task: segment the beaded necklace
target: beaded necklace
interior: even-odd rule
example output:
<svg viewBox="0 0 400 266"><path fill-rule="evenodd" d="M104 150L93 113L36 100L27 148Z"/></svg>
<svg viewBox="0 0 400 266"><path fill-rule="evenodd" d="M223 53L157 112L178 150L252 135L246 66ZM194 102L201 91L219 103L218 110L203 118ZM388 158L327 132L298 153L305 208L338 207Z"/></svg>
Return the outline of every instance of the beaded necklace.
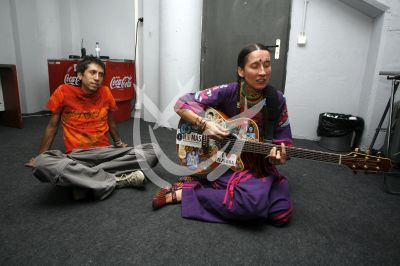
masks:
<svg viewBox="0 0 400 266"><path fill-rule="evenodd" d="M257 91L254 93L249 93L247 90L247 84L243 81L241 81L240 88L240 96L242 100L245 104L247 108L250 108L260 102L263 98L263 91Z"/></svg>

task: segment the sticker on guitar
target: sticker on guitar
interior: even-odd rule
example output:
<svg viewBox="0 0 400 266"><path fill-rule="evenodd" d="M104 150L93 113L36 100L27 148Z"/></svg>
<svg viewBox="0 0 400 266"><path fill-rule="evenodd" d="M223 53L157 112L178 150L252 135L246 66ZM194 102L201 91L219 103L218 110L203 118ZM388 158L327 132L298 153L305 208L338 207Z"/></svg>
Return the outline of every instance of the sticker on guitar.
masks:
<svg viewBox="0 0 400 266"><path fill-rule="evenodd" d="M237 162L237 155L235 154L228 154L224 152L218 150L216 158L216 162L222 164L229 166L236 166Z"/></svg>
<svg viewBox="0 0 400 266"><path fill-rule="evenodd" d="M178 145L182 145L192 147L201 148L202 144L202 134L197 127L195 127L188 123L181 123L178 128L177 133L176 139Z"/></svg>

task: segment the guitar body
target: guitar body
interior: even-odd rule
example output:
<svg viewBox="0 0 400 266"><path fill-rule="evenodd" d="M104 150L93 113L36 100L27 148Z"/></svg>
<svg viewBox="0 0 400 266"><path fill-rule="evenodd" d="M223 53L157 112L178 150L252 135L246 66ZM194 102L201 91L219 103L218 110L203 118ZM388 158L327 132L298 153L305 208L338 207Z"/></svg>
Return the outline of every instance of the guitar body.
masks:
<svg viewBox="0 0 400 266"><path fill-rule="evenodd" d="M207 138L198 127L181 119L178 126L176 138L178 158L182 164L197 173L202 174L208 173L221 164L225 165L236 171L241 171L244 169L244 165L240 157L240 152L230 152L227 148L226 150L220 142ZM216 123L225 128L229 129L232 135L241 140L257 142L259 141L259 130L257 125L253 120L246 118L240 118L231 120L227 119L226 115L210 107L205 110L205 115L204 119Z"/></svg>

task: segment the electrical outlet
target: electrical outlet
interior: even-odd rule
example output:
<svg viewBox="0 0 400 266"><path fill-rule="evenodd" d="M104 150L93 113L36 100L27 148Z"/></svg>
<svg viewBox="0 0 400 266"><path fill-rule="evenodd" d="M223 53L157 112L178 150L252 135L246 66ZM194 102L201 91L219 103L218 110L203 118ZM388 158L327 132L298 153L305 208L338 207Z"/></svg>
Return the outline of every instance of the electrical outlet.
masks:
<svg viewBox="0 0 400 266"><path fill-rule="evenodd" d="M300 46L304 46L306 44L307 40L306 36L304 32L301 32L298 37L297 45L298 44Z"/></svg>

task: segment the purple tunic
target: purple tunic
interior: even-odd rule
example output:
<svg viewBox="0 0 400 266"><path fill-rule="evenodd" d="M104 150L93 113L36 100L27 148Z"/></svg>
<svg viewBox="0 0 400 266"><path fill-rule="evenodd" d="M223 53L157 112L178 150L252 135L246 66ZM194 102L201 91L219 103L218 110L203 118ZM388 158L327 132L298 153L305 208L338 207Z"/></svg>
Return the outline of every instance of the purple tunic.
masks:
<svg viewBox="0 0 400 266"><path fill-rule="evenodd" d="M240 172L229 170L216 180L212 182L205 180L190 182L185 182L182 192L182 217L211 222L218 222L223 223L234 220L244 220L263 219L277 225L285 224L290 218L292 211L287 179L279 174L276 168L271 165L271 175L260 177L252 170L247 170ZM229 118L239 114L240 110L237 106L238 92L236 82L228 84L217 86L201 91L184 95L176 102L175 109L189 109L197 113L202 113L207 106L212 107L225 113ZM283 142L290 147L292 143L292 138L285 99L282 93L278 91L278 101L279 115L274 127L273 142L278 144Z"/></svg>

